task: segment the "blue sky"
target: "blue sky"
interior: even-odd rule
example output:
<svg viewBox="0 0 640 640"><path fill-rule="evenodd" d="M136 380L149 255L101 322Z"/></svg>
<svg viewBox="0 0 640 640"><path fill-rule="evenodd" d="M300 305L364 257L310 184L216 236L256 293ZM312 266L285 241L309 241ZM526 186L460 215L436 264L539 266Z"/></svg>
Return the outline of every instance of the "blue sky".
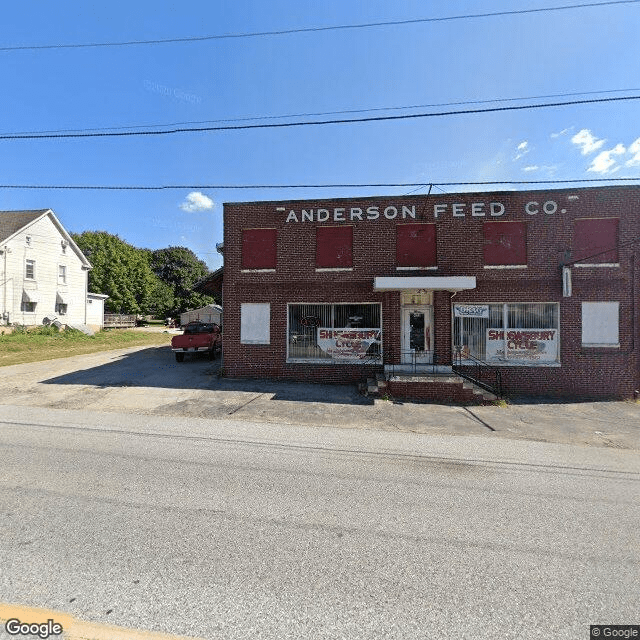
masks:
<svg viewBox="0 0 640 640"><path fill-rule="evenodd" d="M541 13L264 37L141 46L11 51L0 51L1 133L160 124L525 97L564 93L630 91L568 97L563 100L640 95L640 3ZM258 184L487 181L640 177L640 100L506 112L318 127L180 134L168 136L56 140L0 140L0 183L65 185ZM329 1L293 0L214 2L25 2L4 5L0 46L86 43L174 38L461 15L576 4L567 0ZM139 247L187 246L214 269L222 264L214 243L222 241L222 202L318 197L404 194L413 188L307 190L101 191L0 189L1 210L52 208L69 231L106 230ZM466 106L472 108L554 101L561 98ZM425 112L441 108L375 112L361 116ZM482 189L443 187L434 193Z"/></svg>

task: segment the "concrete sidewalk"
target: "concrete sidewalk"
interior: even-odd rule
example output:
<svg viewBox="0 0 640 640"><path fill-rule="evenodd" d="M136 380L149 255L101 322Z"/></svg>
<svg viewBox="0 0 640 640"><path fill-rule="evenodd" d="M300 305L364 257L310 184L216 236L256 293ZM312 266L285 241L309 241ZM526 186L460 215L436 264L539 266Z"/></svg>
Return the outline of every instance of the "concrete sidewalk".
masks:
<svg viewBox="0 0 640 640"><path fill-rule="evenodd" d="M168 347L135 347L126 349L0 368L0 405L10 405L129 414L237 420L284 425L456 435L515 439L640 450L640 404L632 402L546 403L540 401L499 406L453 406L372 399L359 395L355 386L305 384L263 380L235 380L219 377L219 363L199 358L176 364Z"/></svg>

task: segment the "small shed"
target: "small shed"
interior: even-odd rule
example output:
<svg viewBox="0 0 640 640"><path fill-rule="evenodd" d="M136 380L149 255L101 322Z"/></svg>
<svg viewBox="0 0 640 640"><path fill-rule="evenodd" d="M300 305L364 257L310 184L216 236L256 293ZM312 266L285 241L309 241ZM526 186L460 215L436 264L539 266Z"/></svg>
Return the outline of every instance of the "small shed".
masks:
<svg viewBox="0 0 640 640"><path fill-rule="evenodd" d="M222 324L222 307L215 304L210 304L198 309L190 310L180 315L180 323L182 327L191 322L197 321L211 323Z"/></svg>
<svg viewBox="0 0 640 640"><path fill-rule="evenodd" d="M109 297L108 295L88 292L86 300L86 320L85 324L94 330L101 330L104 326L104 302Z"/></svg>

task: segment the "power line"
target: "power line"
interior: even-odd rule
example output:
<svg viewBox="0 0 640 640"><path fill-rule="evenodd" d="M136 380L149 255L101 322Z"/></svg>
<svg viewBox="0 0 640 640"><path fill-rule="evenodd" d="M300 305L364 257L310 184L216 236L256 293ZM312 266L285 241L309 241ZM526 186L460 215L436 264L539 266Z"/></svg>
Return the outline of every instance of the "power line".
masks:
<svg viewBox="0 0 640 640"><path fill-rule="evenodd" d="M220 123L227 122L237 122L320 116L385 111L393 111L450 106L456 106L476 104L484 104L544 99L552 98L640 91L640 88L630 88L626 89L617 89L581 92L572 92L521 97L460 101L387 107L378 107L320 112L311 112L291 114L219 118L214 120L192 121L158 124L130 125L49 130L14 132L0 133L0 136L35 135L40 135L56 133L74 133L125 130L146 128L175 127L187 125Z"/></svg>
<svg viewBox="0 0 640 640"><path fill-rule="evenodd" d="M640 177L619 177L612 178L567 179L543 180L472 181L444 182L368 183L299 184L255 184L225 185L203 184L167 185L0 185L0 189L75 190L143 191L180 190L238 190L263 189L360 188L404 188L415 187L422 188L430 186L436 187L504 185L531 185L618 182L640 182Z"/></svg>
<svg viewBox="0 0 640 640"><path fill-rule="evenodd" d="M428 23L528 14L596 7L638 3L640 0L612 0L594 3L584 3L550 7L448 16L389 21L322 26L229 34L223 34L177 38L128 41L38 45L23 45L0 47L0 51L92 48L105 47L117 47L139 45L151 45L219 40L264 37L306 33L312 33L341 30L346 30Z"/></svg>
<svg viewBox="0 0 640 640"><path fill-rule="evenodd" d="M621 97L604 98L548 103L487 108L414 114L379 116L358 118L276 123L216 126L208 127L189 127L169 129L157 131L150 130L134 131L42 134L8 134L0 135L0 140L49 139L110 137L154 136L184 133L261 129L267 129L308 126L401 120L433 117L511 111L566 106L635 100L639 100L640 96L625 96Z"/></svg>

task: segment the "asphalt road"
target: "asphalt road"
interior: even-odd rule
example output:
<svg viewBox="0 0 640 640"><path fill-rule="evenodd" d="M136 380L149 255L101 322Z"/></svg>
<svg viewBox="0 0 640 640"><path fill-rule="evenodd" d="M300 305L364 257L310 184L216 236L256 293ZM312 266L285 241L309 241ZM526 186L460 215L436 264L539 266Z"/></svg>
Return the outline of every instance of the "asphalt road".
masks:
<svg viewBox="0 0 640 640"><path fill-rule="evenodd" d="M62 610L86 620L206 638L333 639L433 638L570 639L588 638L589 623L638 623L640 551L640 462L636 451L484 438L272 425L241 421L116 414L3 406L0 411L0 601Z"/></svg>

